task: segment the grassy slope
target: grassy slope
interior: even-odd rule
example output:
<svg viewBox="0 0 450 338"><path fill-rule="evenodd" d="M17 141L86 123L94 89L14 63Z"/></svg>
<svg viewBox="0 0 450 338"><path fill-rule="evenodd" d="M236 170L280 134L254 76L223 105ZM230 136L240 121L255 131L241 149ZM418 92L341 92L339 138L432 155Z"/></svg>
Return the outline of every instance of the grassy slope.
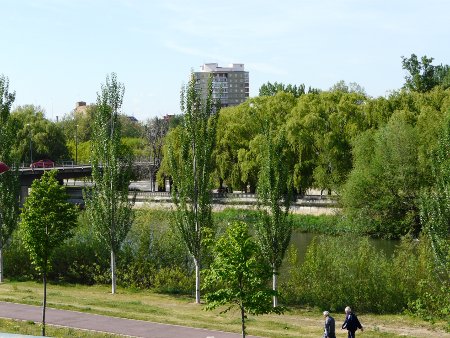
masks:
<svg viewBox="0 0 450 338"><path fill-rule="evenodd" d="M157 294L145 291L137 291L121 289L114 295L110 295L110 286L99 286L49 285L48 292L48 307L73 310L114 316L173 324L238 332L240 328L239 315L235 310L225 314L221 314L217 311L205 311L203 306L195 305L192 298ZM320 337L323 318L319 311L295 309L281 316L271 315L256 317L250 316L247 327L249 334L267 337ZM439 329L445 323L439 323L435 325L406 316L385 316L360 314L360 318L366 329L363 334L365 338L376 337L439 337L450 336ZM0 285L0 301L40 305L42 292L42 285L34 282L8 282ZM343 314L334 314L338 328L343 318ZM346 332L337 329L337 337L346 337ZM67 336L67 332L54 332L52 336ZM70 335L78 337L82 335Z"/></svg>

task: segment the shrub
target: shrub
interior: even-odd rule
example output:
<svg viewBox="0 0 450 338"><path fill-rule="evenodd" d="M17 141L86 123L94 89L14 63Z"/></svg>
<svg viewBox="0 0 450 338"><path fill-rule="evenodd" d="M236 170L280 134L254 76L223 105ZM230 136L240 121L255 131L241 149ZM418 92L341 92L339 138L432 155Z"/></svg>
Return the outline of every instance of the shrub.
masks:
<svg viewBox="0 0 450 338"><path fill-rule="evenodd" d="M155 291L163 293L178 294L194 294L193 284L195 286L195 278L193 273L189 274L185 271L178 267L173 268L162 268L157 271L154 280L154 287Z"/></svg>

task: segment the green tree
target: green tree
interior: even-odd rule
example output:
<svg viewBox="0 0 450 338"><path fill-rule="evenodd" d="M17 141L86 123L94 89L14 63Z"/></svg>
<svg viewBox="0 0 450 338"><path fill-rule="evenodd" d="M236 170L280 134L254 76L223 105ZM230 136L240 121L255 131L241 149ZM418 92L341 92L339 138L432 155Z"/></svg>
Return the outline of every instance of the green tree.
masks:
<svg viewBox="0 0 450 338"><path fill-rule="evenodd" d="M265 128L264 132L266 139L263 145L261 167L259 175L257 192L260 221L256 223L255 230L259 242L264 256L271 265L273 274L273 290L276 292L278 288L278 276L281 265L288 246L290 242L292 231L292 222L289 215L289 210L292 199L293 185L292 169L293 165L292 160L293 157L289 149L284 130L282 129L277 135L269 124ZM273 307L278 306L278 300L275 293L273 300Z"/></svg>
<svg viewBox="0 0 450 338"><path fill-rule="evenodd" d="M183 124L179 129L179 148L173 148L174 144L168 144L168 160L174 185L172 196L176 209L176 225L193 258L196 271L196 286L195 291L196 303L200 303L200 272L202 260L202 250L204 233L213 228L213 222L211 214L211 182L210 178L213 166L212 154L215 144L219 104L212 100L212 81L209 81L206 100L202 100L201 95L196 85L195 75L191 73L191 78L186 88L182 88L181 99L181 110L184 114Z"/></svg>
<svg viewBox="0 0 450 338"><path fill-rule="evenodd" d="M422 183L419 173L417 153L418 153L417 134L415 127L408 118L408 112L398 111L391 118L387 125L378 130L369 130L356 139L353 150L354 162L354 167L348 179L343 188L341 199L345 212L360 228L364 232L383 237L390 237L397 238L408 233L418 236L420 229L417 200L420 187Z"/></svg>
<svg viewBox="0 0 450 338"><path fill-rule="evenodd" d="M295 97L299 97L304 94L305 94L305 86L304 84L298 85L300 86L290 84L286 85L285 84L276 82L274 83L267 82L267 83L262 85L259 90L259 96L274 96L279 92L284 92L291 93Z"/></svg>
<svg viewBox="0 0 450 338"><path fill-rule="evenodd" d="M286 125L287 135L290 145L294 148L297 155L297 163L294 169L295 178L294 182L297 190L303 193L310 187L338 191L347 178L352 166L351 141L362 131L366 129L366 124L364 110L365 103L367 99L363 94L354 92L346 92L342 90L336 90L329 92L323 92L316 94L305 94L297 100L297 105L292 110L287 119Z"/></svg>
<svg viewBox="0 0 450 338"><path fill-rule="evenodd" d="M440 135L437 149L432 156L432 164L431 168L434 179L432 186L422 192L421 198L420 209L421 220L426 234L429 238L434 256L437 264L437 275L448 284L450 268L450 193L450 110L449 110Z"/></svg>
<svg viewBox="0 0 450 338"><path fill-rule="evenodd" d="M419 59L415 54L411 54L410 58L402 57L402 68L407 71L408 71L409 75L405 76L405 81L404 88L414 91L421 92L427 92L434 88L435 86L440 85L447 89L450 85L450 67L447 65L432 65L434 58L429 58L424 55Z"/></svg>
<svg viewBox="0 0 450 338"><path fill-rule="evenodd" d="M40 180L35 180L32 185L30 194L25 202L22 214L20 224L24 242L27 249L38 272L42 274L43 282L43 302L42 325L42 335L45 336L45 317L47 290L47 275L51 259L55 249L71 236L73 230L77 223L76 207L67 202L68 197L63 186L59 184L56 178L57 172L52 170L45 172Z"/></svg>
<svg viewBox="0 0 450 338"><path fill-rule="evenodd" d="M216 146L214 150L215 168L214 175L218 181L220 188L224 183L233 190L245 190L248 183L254 186L255 178L254 161L248 161L244 166L243 159L249 150L250 141L258 134L258 128L254 127L255 120L252 114L252 109L247 102L238 106L222 108L219 116L216 139Z"/></svg>
<svg viewBox="0 0 450 338"><path fill-rule="evenodd" d="M66 139L63 131L58 124L46 119L44 115L44 111L40 106L26 105L15 108L10 117L14 120L15 136L15 144L13 148L14 155L21 162L33 162L40 159L50 158L54 161L60 161L68 158L68 150L66 144Z"/></svg>
<svg viewBox="0 0 450 338"><path fill-rule="evenodd" d="M358 83L352 82L351 82L347 84L343 79L335 84L330 88L330 92L336 91L340 91L344 93L356 93L364 95L366 95L365 89L360 85Z"/></svg>
<svg viewBox="0 0 450 338"><path fill-rule="evenodd" d="M204 288L214 290L206 294L207 309L211 310L223 306L228 306L223 312L227 312L234 307L238 308L241 315L242 337L246 337L246 327L245 322L248 314L258 315L270 313L282 313L282 307L271 307L271 297L275 295L274 291L266 286L271 275L271 268L263 258L260 248L252 239L247 225L242 222L234 222L228 227L226 232L218 241L214 250L214 260L206 274Z"/></svg>
<svg viewBox="0 0 450 338"><path fill-rule="evenodd" d="M3 248L10 238L18 223L18 211L19 207L18 200L18 194L19 184L18 179L17 164L13 156L12 149L15 141L14 128L10 115L11 106L15 99L15 92L9 92L9 79L0 74L0 161L10 165L10 170L0 175L0 283L2 283L4 278L3 267ZM15 163L15 170L13 165Z"/></svg>
<svg viewBox="0 0 450 338"><path fill-rule="evenodd" d="M91 221L96 230L97 234L110 248L111 260L111 274L112 294L116 292L116 256L132 224L132 204L128 199L128 189L130 181L131 165L131 158L121 153L121 133L119 115L124 93L124 86L117 81L116 74L112 72L111 76L106 76L106 83L101 86L101 91L97 95L97 103L93 118L91 159L92 165L92 176L94 183L94 187L85 191L86 208Z"/></svg>
<svg viewBox="0 0 450 338"><path fill-rule="evenodd" d="M147 121L144 127L144 136L147 142L150 149L150 158L148 159L150 163L149 167L150 175L150 179L152 191L155 191L156 185L155 186L156 179L156 175L160 167L163 160L163 152L164 138L169 130L169 121L166 119L156 117Z"/></svg>

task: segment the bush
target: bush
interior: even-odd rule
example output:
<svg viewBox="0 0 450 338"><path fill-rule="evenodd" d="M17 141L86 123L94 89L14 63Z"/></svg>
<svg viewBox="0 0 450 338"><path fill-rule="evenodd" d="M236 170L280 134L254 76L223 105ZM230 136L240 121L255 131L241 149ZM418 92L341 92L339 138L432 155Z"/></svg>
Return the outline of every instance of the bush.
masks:
<svg viewBox="0 0 450 338"><path fill-rule="evenodd" d="M315 239L308 248L304 263L299 265L296 250L291 247L287 256L287 263L289 270L289 277L282 285L281 289L285 300L288 304L297 304L317 306L335 311L342 311L346 305L351 305L362 312L385 313L397 313L406 310L425 318L444 317L449 314L450 294L448 281L440 281L433 269L434 264L429 244L424 237L417 241L408 237L404 238L392 257L388 257L376 250L367 238L330 237L320 236Z"/></svg>
<svg viewBox="0 0 450 338"><path fill-rule="evenodd" d="M179 294L194 294L195 277L193 273L188 275L185 271L178 267L173 268L165 268L159 269L156 273L155 277L154 286L155 291L162 293Z"/></svg>
<svg viewBox="0 0 450 338"><path fill-rule="evenodd" d="M389 274L389 265L383 254L376 251L366 238L348 241L348 239L340 237L336 238L322 236L313 240L309 247L303 264L291 273L287 289L291 292L285 297L302 304L317 306L335 311L344 309L346 305L351 304L360 311L382 312L391 310L390 301L392 290L385 288Z"/></svg>
<svg viewBox="0 0 450 338"><path fill-rule="evenodd" d="M22 242L19 234L17 230L16 230L13 235L9 244L3 249L4 275L5 277L10 279L21 280L37 279L38 275L33 266L31 262L30 256L27 250Z"/></svg>

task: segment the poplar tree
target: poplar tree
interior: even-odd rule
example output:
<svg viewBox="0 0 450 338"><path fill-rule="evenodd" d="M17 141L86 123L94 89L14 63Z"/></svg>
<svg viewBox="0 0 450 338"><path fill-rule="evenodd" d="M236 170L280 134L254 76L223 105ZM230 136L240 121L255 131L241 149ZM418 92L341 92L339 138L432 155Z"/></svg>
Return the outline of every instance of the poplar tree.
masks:
<svg viewBox="0 0 450 338"><path fill-rule="evenodd" d="M45 336L45 316L47 292L47 275L54 250L73 234L73 230L77 223L77 218L76 207L67 202L68 197L64 186L60 185L56 177L57 172L54 170L45 172L40 180L34 180L32 185L30 194L26 200L24 206L21 216L21 228L25 245L38 272L42 274L43 284L42 336Z"/></svg>
<svg viewBox="0 0 450 338"><path fill-rule="evenodd" d="M168 153L170 170L173 180L174 189L171 195L176 206L175 223L194 261L196 276L196 283L195 287L196 303L200 303L200 273L202 258L202 244L204 233L210 233L213 228L213 223L211 209L211 185L210 178L213 166L212 155L215 142L219 105L212 99L212 80L209 81L207 94L203 99L200 90L196 85L195 76L192 72L188 85L183 88L181 94L181 110L184 114L183 123L179 130L179 139L175 142L180 145L176 150L174 145L169 145Z"/></svg>
<svg viewBox="0 0 450 338"><path fill-rule="evenodd" d="M124 94L124 86L117 81L116 74L112 72L111 76L107 76L105 84L101 86L101 90L97 95L97 103L93 113L92 130L92 141L91 155L93 188L88 188L85 192L86 207L90 219L99 237L110 249L110 259L112 294L116 293L116 258L122 244L132 224L132 203L128 199L131 168L131 159L129 155L121 153L121 129L119 116Z"/></svg>
<svg viewBox="0 0 450 338"><path fill-rule="evenodd" d="M4 281L3 264L3 248L10 238L18 223L18 212L19 208L18 197L19 192L18 167L15 162L12 151L15 140L12 120L10 114L11 107L15 99L15 92L9 92L9 81L7 77L0 75L0 161L8 165L10 169L0 175L0 283Z"/></svg>
<svg viewBox="0 0 450 338"><path fill-rule="evenodd" d="M278 274L285 254L291 239L292 229L292 222L289 213L290 205L292 200L293 182L291 166L289 165L291 157L288 152L288 149L284 131L276 133L270 123L266 123L264 133L266 136L266 140L262 146L262 154L261 167L259 175L257 192L259 216L259 221L256 223L255 232L263 254L272 267L273 279L273 291L275 291L273 298L273 306L278 307L278 299L276 294L278 287Z"/></svg>

